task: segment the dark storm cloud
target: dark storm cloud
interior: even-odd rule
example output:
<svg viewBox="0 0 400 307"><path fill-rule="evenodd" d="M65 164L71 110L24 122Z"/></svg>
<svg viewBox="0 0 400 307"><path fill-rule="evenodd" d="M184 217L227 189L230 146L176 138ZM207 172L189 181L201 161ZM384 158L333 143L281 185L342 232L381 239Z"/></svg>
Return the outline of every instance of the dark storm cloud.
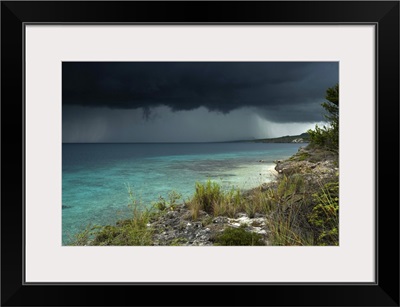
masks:
<svg viewBox="0 0 400 307"><path fill-rule="evenodd" d="M321 120L321 103L324 99L326 89L338 82L338 63L334 62L128 62L64 62L62 68L62 90L63 106L78 105L88 107L106 107L112 109L135 109L142 108L145 117L150 116L152 108L164 105L170 107L172 111L193 110L203 106L209 110L225 113L244 107L255 107L263 117L276 122L309 122Z"/></svg>

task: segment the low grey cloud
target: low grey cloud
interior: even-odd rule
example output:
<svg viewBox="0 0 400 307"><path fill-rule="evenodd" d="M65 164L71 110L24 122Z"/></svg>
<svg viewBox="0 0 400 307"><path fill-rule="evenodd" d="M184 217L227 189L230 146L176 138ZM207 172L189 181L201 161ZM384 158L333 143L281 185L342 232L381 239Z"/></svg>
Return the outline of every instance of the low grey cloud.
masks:
<svg viewBox="0 0 400 307"><path fill-rule="evenodd" d="M259 114L255 108L240 108L225 114L221 112L210 112L204 107L192 110L173 111L168 107L163 106L154 108L151 119L147 120L143 118L141 109L109 109L102 107L91 108L79 106L69 106L64 108L62 137L64 143L89 142L209 142L247 140L297 134L304 132L314 127L314 123L275 123L267 120Z"/></svg>

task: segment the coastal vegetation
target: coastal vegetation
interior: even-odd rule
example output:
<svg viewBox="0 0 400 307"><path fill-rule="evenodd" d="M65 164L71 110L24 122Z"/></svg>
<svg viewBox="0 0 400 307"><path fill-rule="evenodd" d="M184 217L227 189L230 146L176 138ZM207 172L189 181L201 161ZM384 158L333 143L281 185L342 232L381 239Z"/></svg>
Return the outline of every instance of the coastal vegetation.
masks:
<svg viewBox="0 0 400 307"><path fill-rule="evenodd" d="M229 227L225 229L216 237L214 245L229 246L260 246L265 245L262 239L262 235L252 232L246 231L246 225L242 225L237 228L233 228Z"/></svg>
<svg viewBox="0 0 400 307"><path fill-rule="evenodd" d="M237 188L225 189L215 181L195 182L193 196L182 200L182 195L175 191L171 191L166 199L161 197L150 206L143 204L135 198L130 188L127 193L131 196L132 218L119 221L114 225L100 226L89 226L72 239L70 245L121 245L125 246L136 245L157 245L161 246L214 245L234 246L249 245L292 246L332 246L339 245L339 170L338 165L339 139L339 87L336 85L326 91L326 102L322 103L327 124L293 138L283 137L276 141L297 142L309 142L288 160L276 161L276 171L275 180L265 183L251 190L243 191Z"/></svg>
<svg viewBox="0 0 400 307"><path fill-rule="evenodd" d="M339 143L339 85L337 84L332 87L327 89L326 94L326 102L322 103L322 107L327 111L324 116L328 123L328 124L322 127L322 128L316 125L314 130L309 130L308 133L310 137L311 145L321 147L334 152L338 153Z"/></svg>
<svg viewBox="0 0 400 307"><path fill-rule="evenodd" d="M310 140L310 136L308 132L306 132L299 135L294 135L288 136L290 135L274 138L259 139L253 140L253 142L270 143L308 143Z"/></svg>

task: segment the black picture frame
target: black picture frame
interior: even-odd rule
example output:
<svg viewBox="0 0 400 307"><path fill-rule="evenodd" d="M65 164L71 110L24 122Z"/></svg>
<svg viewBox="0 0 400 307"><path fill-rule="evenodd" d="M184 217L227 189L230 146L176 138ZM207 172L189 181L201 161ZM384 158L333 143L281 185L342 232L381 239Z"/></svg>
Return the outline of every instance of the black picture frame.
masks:
<svg viewBox="0 0 400 307"><path fill-rule="evenodd" d="M175 2L159 1L87 1L2 1L1 6L1 203L1 305L6 306L123 306L132 305L155 306L202 306L370 306L399 306L399 1L258 1L250 2L233 1ZM32 22L39 23L110 23L223 24L253 23L302 24L372 24L376 26L376 83L377 87L376 142L376 243L376 282L365 284L340 283L302 284L271 283L227 284L212 283L136 284L28 284L24 283L24 243L23 239L24 219L23 213L24 199L24 87L24 24ZM147 289L155 295L148 295Z"/></svg>

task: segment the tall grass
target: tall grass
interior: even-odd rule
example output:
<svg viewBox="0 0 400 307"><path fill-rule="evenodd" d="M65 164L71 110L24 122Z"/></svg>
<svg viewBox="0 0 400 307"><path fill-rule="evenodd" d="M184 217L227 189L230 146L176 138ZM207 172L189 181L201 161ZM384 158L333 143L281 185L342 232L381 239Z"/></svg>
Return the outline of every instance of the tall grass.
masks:
<svg viewBox="0 0 400 307"><path fill-rule="evenodd" d="M339 182L331 182L323 186L319 192L312 195L317 203L309 217L309 223L313 226L315 234L315 239L318 245L338 245L339 243L339 194Z"/></svg>
<svg viewBox="0 0 400 307"><path fill-rule="evenodd" d="M270 231L270 240L272 245L283 246L299 246L314 245L314 237L312 232L303 221L306 217L303 211L304 202L293 204L284 211L280 210L275 211L273 215L268 220L267 224Z"/></svg>
<svg viewBox="0 0 400 307"><path fill-rule="evenodd" d="M270 240L272 245L282 245L286 246L297 245L313 245L313 235L308 226L307 217L309 210L307 195L307 186L302 176L298 175L284 176L278 180L277 188L268 190L268 200L270 209L272 212L266 221L270 231Z"/></svg>
<svg viewBox="0 0 400 307"><path fill-rule="evenodd" d="M291 199L296 200L295 194L300 192L303 183L302 178L294 177L288 181L287 177L281 180L277 190L271 189L265 191L260 187L253 190L248 195L244 195L240 190L235 188L225 191L216 183L209 180L205 183L196 182L195 194L188 203L189 208L191 211L192 219L195 220L199 217L200 211L203 211L214 217L219 216L236 217L238 213L246 213L251 219L257 215L266 215L277 209L279 204L285 204Z"/></svg>
<svg viewBox="0 0 400 307"><path fill-rule="evenodd" d="M220 185L209 180L204 184L197 182L195 184L195 193L193 198L193 202L198 203L199 208L200 208L206 212L212 214L214 210L214 206L218 203L224 198L224 194L222 190Z"/></svg>
<svg viewBox="0 0 400 307"><path fill-rule="evenodd" d="M272 245L338 245L339 241L338 228L339 227L338 182L336 181L325 184L318 182L316 186L305 182L303 177L299 175L295 175L287 177L283 176L278 182L277 188L268 190L268 196L270 203L272 212L266 221L270 231L270 240Z"/></svg>
<svg viewBox="0 0 400 307"><path fill-rule="evenodd" d="M131 201L130 206L132 210L132 218L117 222L115 226L113 225L88 227L83 231L75 235L75 238L70 245L88 245L105 246L109 245L116 246L139 246L152 245L152 241L154 230L149 225L153 213L151 210L144 207L141 201L137 200L131 188L127 185L129 197Z"/></svg>
<svg viewBox="0 0 400 307"><path fill-rule="evenodd" d="M262 190L261 187L260 188L254 189L251 194L246 199L244 203L244 212L251 218L255 217L257 213L265 216L266 214L270 213L273 207L267 192Z"/></svg>
<svg viewBox="0 0 400 307"><path fill-rule="evenodd" d="M189 208L191 211L192 219L195 220L197 219L201 210L213 216L223 216L234 217L239 212L244 212L246 201L239 189L233 188L225 192L218 183L209 180L205 183L196 182L194 195L188 203Z"/></svg>

